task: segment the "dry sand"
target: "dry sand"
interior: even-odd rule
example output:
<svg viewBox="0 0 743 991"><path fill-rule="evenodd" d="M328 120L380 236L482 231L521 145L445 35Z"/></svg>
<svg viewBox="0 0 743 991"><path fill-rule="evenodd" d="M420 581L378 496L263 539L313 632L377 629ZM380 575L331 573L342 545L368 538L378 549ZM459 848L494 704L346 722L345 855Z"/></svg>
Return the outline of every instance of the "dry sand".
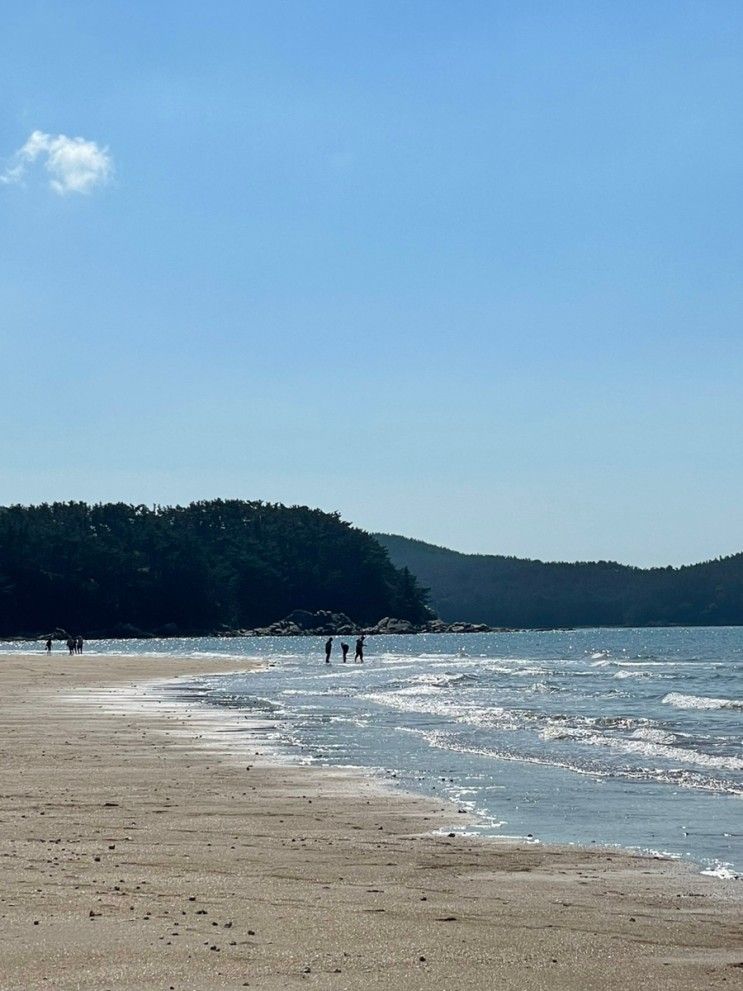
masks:
<svg viewBox="0 0 743 991"><path fill-rule="evenodd" d="M105 696L119 684L128 691L154 678L224 669L226 663L192 659L69 658L58 655L0 657L1 837L0 988L5 989L260 989L395 989L399 991L465 991L469 989L726 989L743 986L743 917L740 884L700 876L662 860L597 851L510 846L470 838L420 835L457 820L456 811L426 799L385 793L367 781L339 772L276 766L229 745L215 747L212 723L187 706L144 704L136 711L115 711Z"/></svg>

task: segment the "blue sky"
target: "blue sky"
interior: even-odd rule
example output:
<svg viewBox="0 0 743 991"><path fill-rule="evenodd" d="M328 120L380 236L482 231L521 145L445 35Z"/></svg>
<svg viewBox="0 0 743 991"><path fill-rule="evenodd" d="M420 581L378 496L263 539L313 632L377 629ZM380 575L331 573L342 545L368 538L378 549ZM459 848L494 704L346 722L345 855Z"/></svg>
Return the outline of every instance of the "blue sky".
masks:
<svg viewBox="0 0 743 991"><path fill-rule="evenodd" d="M639 564L689 562L743 549L743 334L743 125L743 8L738 2L444 2L438 0L52 3L7 0L0 37L0 159L0 352L3 362L0 503L80 498L165 503L220 496L269 499L337 510L362 527L398 532L465 550L559 559L609 558ZM53 155L73 148L101 156L84 175Z"/></svg>

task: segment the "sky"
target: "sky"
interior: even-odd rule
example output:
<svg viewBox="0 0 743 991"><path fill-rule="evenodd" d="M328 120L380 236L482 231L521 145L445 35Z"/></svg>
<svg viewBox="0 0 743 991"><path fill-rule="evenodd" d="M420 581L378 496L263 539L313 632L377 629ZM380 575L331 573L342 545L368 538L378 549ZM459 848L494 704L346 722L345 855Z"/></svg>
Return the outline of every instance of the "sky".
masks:
<svg viewBox="0 0 743 991"><path fill-rule="evenodd" d="M0 411L0 504L76 499L168 504L215 497L279 501L336 511L362 528L403 534L461 550L557 560L608 559L643 565L687 563L743 550L743 101L743 6L736 0L609 1L269 0L50 2L4 0L0 38Z"/></svg>

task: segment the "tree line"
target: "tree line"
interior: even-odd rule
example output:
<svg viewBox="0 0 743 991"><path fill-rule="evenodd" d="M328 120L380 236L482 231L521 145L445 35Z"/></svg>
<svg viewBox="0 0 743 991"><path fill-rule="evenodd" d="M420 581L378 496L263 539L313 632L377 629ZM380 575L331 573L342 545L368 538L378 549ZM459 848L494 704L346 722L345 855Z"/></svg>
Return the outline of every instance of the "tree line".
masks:
<svg viewBox="0 0 743 991"><path fill-rule="evenodd" d="M0 636L41 635L58 628L87 634L119 635L141 631L162 635L201 634L262 626L280 619L296 608L342 612L360 624L372 624L389 615L420 622L430 617L425 594L408 570L393 567L385 550L370 535L342 520L339 515L299 506L290 507L258 501L216 500L196 502L184 507L152 507L114 503L91 505L82 502L0 507Z"/></svg>
<svg viewBox="0 0 743 991"><path fill-rule="evenodd" d="M431 605L444 621L461 620L514 628L593 626L697 625L743 625L743 553L683 567L638 568L605 561L586 563L547 563L513 557L464 554L400 536L375 533L397 567L407 567L429 588Z"/></svg>

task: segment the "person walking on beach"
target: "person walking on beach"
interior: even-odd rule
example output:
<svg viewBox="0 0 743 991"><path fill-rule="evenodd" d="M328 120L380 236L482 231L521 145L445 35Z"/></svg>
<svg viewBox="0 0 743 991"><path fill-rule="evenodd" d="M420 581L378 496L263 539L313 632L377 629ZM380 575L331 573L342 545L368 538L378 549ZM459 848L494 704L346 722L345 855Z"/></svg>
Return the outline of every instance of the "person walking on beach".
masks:
<svg viewBox="0 0 743 991"><path fill-rule="evenodd" d="M80 636L78 636L76 642L76 651L79 655L83 653L83 638Z"/></svg>
<svg viewBox="0 0 743 991"><path fill-rule="evenodd" d="M76 647L76 642L74 638L69 637L67 641L67 645L70 656L74 655Z"/></svg>
<svg viewBox="0 0 743 991"><path fill-rule="evenodd" d="M52 650L52 640L53 639L49 638L46 641L46 651L47 655L50 655Z"/></svg>
<svg viewBox="0 0 743 991"><path fill-rule="evenodd" d="M364 657L363 659L364 644L365 636L363 635L356 640L354 663L355 662L363 663Z"/></svg>
<svg viewBox="0 0 743 991"><path fill-rule="evenodd" d="M332 649L333 637L331 637L326 641L325 648L325 662L330 664L330 657Z"/></svg>
<svg viewBox="0 0 743 991"><path fill-rule="evenodd" d="M343 663L347 663L347 655L349 650L349 646L346 642L341 642L342 658Z"/></svg>

